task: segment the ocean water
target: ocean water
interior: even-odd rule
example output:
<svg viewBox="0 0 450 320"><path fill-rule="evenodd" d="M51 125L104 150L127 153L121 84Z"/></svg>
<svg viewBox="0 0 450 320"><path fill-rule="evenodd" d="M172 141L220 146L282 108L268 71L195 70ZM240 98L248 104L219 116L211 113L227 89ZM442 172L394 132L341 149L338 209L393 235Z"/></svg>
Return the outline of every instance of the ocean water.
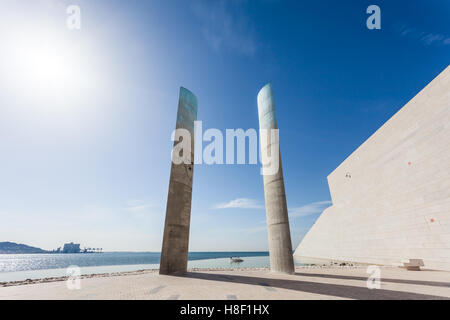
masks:
<svg viewBox="0 0 450 320"><path fill-rule="evenodd" d="M74 265L81 267L107 266L124 265L159 264L160 260L160 253L152 252L109 252L105 253L79 254L0 254L0 273L7 272L11 272L48 269L65 268ZM245 257L268 256L268 252L191 252L187 255L189 261L235 257Z"/></svg>
<svg viewBox="0 0 450 320"><path fill-rule="evenodd" d="M49 277L58 277L67 275L66 270L69 266L76 266L81 268L81 274L90 274L129 271L148 269L159 269L160 253L148 252L107 252L105 253L81 254L0 254L0 282L13 281L17 281L29 279L37 279ZM269 259L268 252L190 252L188 256L188 268L234 268L269 267ZM240 263L234 263L230 261L229 257L241 257L244 261Z"/></svg>
<svg viewBox="0 0 450 320"><path fill-rule="evenodd" d="M133 271L148 269L159 269L160 253L150 252L108 252L106 253L80 254L0 254L0 282L21 281L28 279L39 279L53 277L60 277L67 276L67 268L71 266L76 266L80 268L81 275L107 273ZM269 267L269 252L190 252L188 256L188 269L197 268L258 268ZM294 259L295 266L302 266L313 263L327 263L323 261L310 261ZM245 261L237 263L230 261L230 257L240 257Z"/></svg>

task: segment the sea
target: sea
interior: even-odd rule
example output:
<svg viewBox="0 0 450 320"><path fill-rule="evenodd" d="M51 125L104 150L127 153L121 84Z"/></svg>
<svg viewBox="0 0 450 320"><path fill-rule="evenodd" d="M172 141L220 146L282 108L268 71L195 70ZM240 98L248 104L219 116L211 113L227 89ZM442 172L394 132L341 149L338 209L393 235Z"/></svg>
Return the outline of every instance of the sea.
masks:
<svg viewBox="0 0 450 320"><path fill-rule="evenodd" d="M67 276L69 268L78 267L81 275L92 274L133 271L148 269L159 269L160 253L156 252L105 252L103 253L55 254L0 254L0 282L21 281L28 279L37 279ZM188 269L195 268L256 268L269 266L269 252L189 252L188 257ZM230 257L240 257L243 261L238 263L231 261ZM296 261L296 265L302 264Z"/></svg>

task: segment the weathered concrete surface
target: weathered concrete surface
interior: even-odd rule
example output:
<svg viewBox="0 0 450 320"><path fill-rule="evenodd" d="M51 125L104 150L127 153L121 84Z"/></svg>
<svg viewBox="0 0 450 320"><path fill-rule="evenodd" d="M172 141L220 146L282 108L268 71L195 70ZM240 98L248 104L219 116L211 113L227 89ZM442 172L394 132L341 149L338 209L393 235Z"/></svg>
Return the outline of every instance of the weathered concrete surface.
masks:
<svg viewBox="0 0 450 320"><path fill-rule="evenodd" d="M272 299L298 300L303 299L450 299L450 272L426 271L415 272L394 268L381 268L381 289L368 289L366 283L368 275L365 268L345 268L297 268L294 275L268 273L264 270L206 271L189 272L183 277L160 275L156 272L143 272L133 275L128 275L109 277L97 277L81 279L81 290L68 290L65 281L54 282L7 287L0 287L0 300L7 299L81 299L85 300L100 299L143 299L147 300L186 299L202 300L215 299L223 300Z"/></svg>
<svg viewBox="0 0 450 320"><path fill-rule="evenodd" d="M182 274L186 272L187 267L191 209L192 189L194 165L194 122L197 117L197 99L194 94L184 88L180 88L180 92L177 117L176 129L185 129L189 131L191 139L191 149L190 162L178 164L172 162L166 211L166 216L162 248L161 254L160 269L160 274ZM178 143L175 140L174 146ZM183 158L188 155L183 154Z"/></svg>
<svg viewBox="0 0 450 320"><path fill-rule="evenodd" d="M294 265L292 251L292 247L289 224L281 160L280 150L278 142L267 140L265 146L261 139L261 153L263 157L269 149L272 153L277 152L279 156L278 169L275 174L263 174L265 199L266 215L268 230L270 262L271 271L290 274L294 272ZM259 91L257 98L260 130L265 130L278 129L275 112L275 107L273 99L272 85L268 84Z"/></svg>
<svg viewBox="0 0 450 320"><path fill-rule="evenodd" d="M333 206L325 210L297 248L295 255L301 257L310 257L387 265L398 264L405 259L422 259L426 269L450 270L450 67L448 67L402 108L328 176Z"/></svg>

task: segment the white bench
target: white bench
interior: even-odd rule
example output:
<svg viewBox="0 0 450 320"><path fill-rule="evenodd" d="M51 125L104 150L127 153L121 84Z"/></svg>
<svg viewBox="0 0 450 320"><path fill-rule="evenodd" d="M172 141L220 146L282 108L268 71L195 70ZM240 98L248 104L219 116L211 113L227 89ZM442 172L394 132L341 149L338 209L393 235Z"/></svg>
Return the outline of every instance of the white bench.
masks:
<svg viewBox="0 0 450 320"><path fill-rule="evenodd" d="M400 268L401 267L405 268L408 270L415 271L419 271L421 270L420 267L424 266L424 263L422 259L403 259L401 262Z"/></svg>

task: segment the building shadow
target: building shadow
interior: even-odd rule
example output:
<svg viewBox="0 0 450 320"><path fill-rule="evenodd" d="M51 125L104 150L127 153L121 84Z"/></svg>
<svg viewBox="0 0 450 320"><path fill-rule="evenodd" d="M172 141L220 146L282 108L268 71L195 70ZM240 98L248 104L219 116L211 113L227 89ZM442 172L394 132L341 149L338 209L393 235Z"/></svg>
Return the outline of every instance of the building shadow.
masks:
<svg viewBox="0 0 450 320"><path fill-rule="evenodd" d="M381 282L388 282L404 284L422 285L427 286L446 287L450 287L450 282L423 281L419 280L397 279L381 278ZM350 276L342 275L319 274L307 273L300 273L296 272L295 275L299 276L314 277L327 278L334 279L351 280L355 280L366 281L367 277Z"/></svg>
<svg viewBox="0 0 450 320"><path fill-rule="evenodd" d="M439 296L399 291L382 289L369 289L365 287L346 285L322 283L298 280L278 279L267 278L238 275L226 275L206 273L196 272L188 272L184 277L214 281L229 282L252 285L275 289L277 288L322 295L361 300L449 300L450 298Z"/></svg>

